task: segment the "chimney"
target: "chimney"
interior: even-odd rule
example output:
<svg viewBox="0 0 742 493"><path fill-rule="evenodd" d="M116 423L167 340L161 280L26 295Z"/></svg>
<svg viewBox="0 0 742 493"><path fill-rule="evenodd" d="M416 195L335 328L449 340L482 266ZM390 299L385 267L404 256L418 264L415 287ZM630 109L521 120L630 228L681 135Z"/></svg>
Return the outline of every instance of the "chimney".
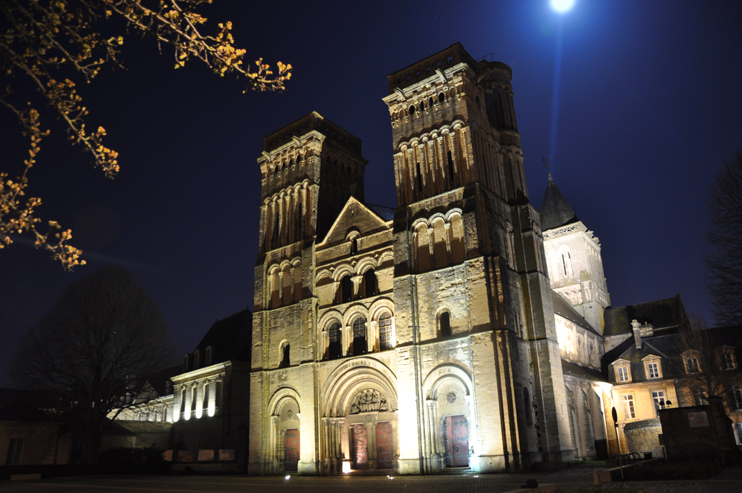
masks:
<svg viewBox="0 0 742 493"><path fill-rule="evenodd" d="M641 334L640 324L639 324L638 320L634 319L631 323L632 325L633 331L636 347L637 349L641 348L642 343Z"/></svg>

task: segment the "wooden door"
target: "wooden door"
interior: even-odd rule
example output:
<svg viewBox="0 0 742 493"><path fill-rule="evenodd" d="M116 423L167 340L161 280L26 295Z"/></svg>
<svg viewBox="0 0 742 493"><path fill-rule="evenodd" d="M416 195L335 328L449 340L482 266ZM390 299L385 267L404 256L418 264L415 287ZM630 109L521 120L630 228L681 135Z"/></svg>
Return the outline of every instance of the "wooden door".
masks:
<svg viewBox="0 0 742 493"><path fill-rule="evenodd" d="M392 429L390 422L382 422L377 424L376 431L377 459L377 469L392 469L393 467Z"/></svg>
<svg viewBox="0 0 742 493"><path fill-rule="evenodd" d="M300 455L300 438L298 429L288 429L285 433L285 471L298 471L298 463Z"/></svg>
<svg viewBox="0 0 742 493"><path fill-rule="evenodd" d="M446 417L443 424L444 428L444 445L446 453L446 466L455 467L469 467L468 425L466 418L461 414L456 416L450 416Z"/></svg>
<svg viewBox="0 0 742 493"><path fill-rule="evenodd" d="M368 441L367 432L365 424L354 424L352 428L353 438L353 469L367 469L368 465Z"/></svg>

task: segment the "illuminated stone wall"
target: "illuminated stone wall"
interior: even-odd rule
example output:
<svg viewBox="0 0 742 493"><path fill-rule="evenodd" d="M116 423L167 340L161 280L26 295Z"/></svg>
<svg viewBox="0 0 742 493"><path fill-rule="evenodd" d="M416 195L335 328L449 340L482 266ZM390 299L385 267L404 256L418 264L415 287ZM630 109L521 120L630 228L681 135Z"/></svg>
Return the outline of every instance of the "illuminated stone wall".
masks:
<svg viewBox="0 0 742 493"><path fill-rule="evenodd" d="M263 173L260 240L261 250L255 270L255 301L250 402L249 473L273 474L291 470L286 451L286 436L300 436L299 473L338 474L353 469L389 469L399 474L431 473L462 462L477 472L518 471L544 460L569 461L573 456L568 405L538 212L529 204L510 83L511 69L500 62L475 62L458 44L390 76L390 95L384 98L391 115L397 210L385 210L363 203L362 179L365 160L360 156L360 141L314 113L266 137L265 151L259 161Z"/></svg>

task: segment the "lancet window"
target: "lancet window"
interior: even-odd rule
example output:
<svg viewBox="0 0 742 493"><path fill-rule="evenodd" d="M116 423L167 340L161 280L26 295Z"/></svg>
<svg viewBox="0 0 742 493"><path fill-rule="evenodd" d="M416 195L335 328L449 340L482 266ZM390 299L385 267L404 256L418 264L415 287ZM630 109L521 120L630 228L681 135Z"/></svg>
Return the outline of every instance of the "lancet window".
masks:
<svg viewBox="0 0 742 493"><path fill-rule="evenodd" d="M390 312L386 312L380 316L378 321L379 331L380 350L382 351L394 348L393 347L392 332L392 318Z"/></svg>
<svg viewBox="0 0 742 493"><path fill-rule="evenodd" d="M353 355L367 354L366 326L366 319L363 317L357 317L353 323Z"/></svg>

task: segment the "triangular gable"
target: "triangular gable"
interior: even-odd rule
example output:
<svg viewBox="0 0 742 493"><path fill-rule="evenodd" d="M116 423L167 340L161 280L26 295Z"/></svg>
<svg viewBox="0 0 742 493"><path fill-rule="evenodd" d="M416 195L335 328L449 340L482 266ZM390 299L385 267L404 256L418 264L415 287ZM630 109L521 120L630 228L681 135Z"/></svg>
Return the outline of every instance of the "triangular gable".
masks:
<svg viewBox="0 0 742 493"><path fill-rule="evenodd" d="M355 228L363 236L368 233L389 227L387 223L373 211L352 196L348 200L328 232L321 244L332 244L346 240L346 236L349 230Z"/></svg>

